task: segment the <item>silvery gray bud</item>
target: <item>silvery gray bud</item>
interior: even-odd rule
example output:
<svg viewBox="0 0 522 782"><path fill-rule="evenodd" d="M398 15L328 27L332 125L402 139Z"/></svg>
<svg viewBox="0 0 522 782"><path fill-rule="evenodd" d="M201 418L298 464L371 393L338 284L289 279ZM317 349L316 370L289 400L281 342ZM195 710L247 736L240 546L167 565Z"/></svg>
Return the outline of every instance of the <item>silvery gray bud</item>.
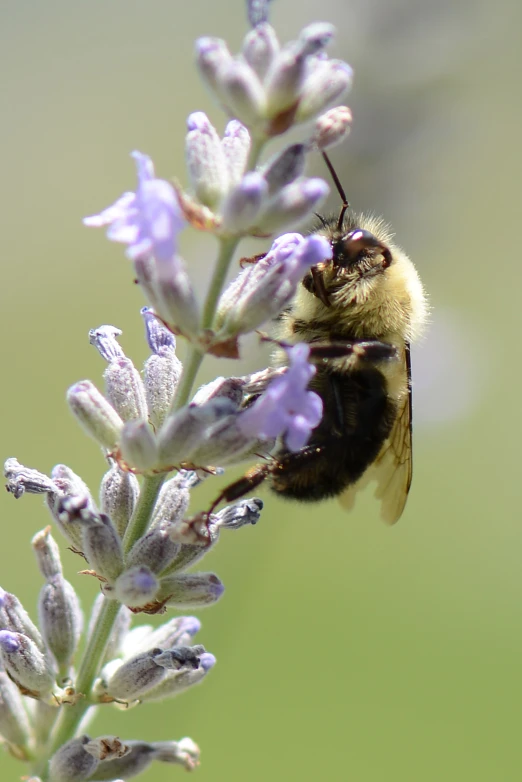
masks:
<svg viewBox="0 0 522 782"><path fill-rule="evenodd" d="M231 401L225 398L216 398L203 405L190 405L182 409L167 419L158 434L158 442L159 454L158 465L166 467L176 465L191 459L191 453L206 436L206 433L212 425L223 416L232 412L236 408Z"/></svg>
<svg viewBox="0 0 522 782"><path fill-rule="evenodd" d="M336 100L351 87L353 72L348 64L339 60L325 60L317 58L310 69L302 89L302 95L296 113L296 122L306 122L327 109L330 104Z"/></svg>
<svg viewBox="0 0 522 782"><path fill-rule="evenodd" d="M130 629L132 618L132 614L126 606L122 605L119 610L110 635L103 659L104 664L108 661L120 655ZM89 621L87 635L89 638L94 633L101 609L108 600L101 592L95 600Z"/></svg>
<svg viewBox="0 0 522 782"><path fill-rule="evenodd" d="M205 652L200 657L198 668L192 669L187 669L172 673L161 681L158 685L147 692L143 700L147 702L157 701L173 697L193 686L202 682L217 660L212 654Z"/></svg>
<svg viewBox="0 0 522 782"><path fill-rule="evenodd" d="M325 22L314 22L304 28L299 35L299 41L303 44L304 50L307 56L319 53L328 45L333 38L335 33L335 28L332 24Z"/></svg>
<svg viewBox="0 0 522 782"><path fill-rule="evenodd" d="M45 642L57 661L61 677L66 678L83 629L83 615L78 598L71 584L63 578L60 573L49 578L40 591L38 609L40 625Z"/></svg>
<svg viewBox="0 0 522 782"><path fill-rule="evenodd" d="M268 185L268 192L271 197L284 187L292 182L303 174L305 168L307 147L303 144L293 144L285 148L263 167L262 173Z"/></svg>
<svg viewBox="0 0 522 782"><path fill-rule="evenodd" d="M196 195L200 202L214 209L226 193L229 186L228 168L220 137L206 115L202 112L195 112L187 118L188 132L185 143L187 164L193 188Z"/></svg>
<svg viewBox="0 0 522 782"><path fill-rule="evenodd" d="M160 573L167 567L177 554L181 545L173 541L169 536L168 530L159 526L150 530L134 544L126 557L126 567L131 568L141 565L145 565L154 573Z"/></svg>
<svg viewBox="0 0 522 782"><path fill-rule="evenodd" d="M26 467L18 462L16 458L13 457L6 460L4 466L4 475L7 479L6 490L18 499L26 492L33 494L41 494L52 493L57 490L54 482L47 476L34 469Z"/></svg>
<svg viewBox="0 0 522 782"><path fill-rule="evenodd" d="M197 64L204 79L207 83L211 90L219 95L218 75L222 68L232 60L232 56L229 51L226 42L221 39L209 37L201 37L195 43Z"/></svg>
<svg viewBox="0 0 522 782"><path fill-rule="evenodd" d="M263 211L258 220L257 227L261 232L272 233L297 224L310 217L319 204L325 200L329 192L329 188L326 182L318 178L309 178L301 177L285 187L276 194Z"/></svg>
<svg viewBox="0 0 522 782"><path fill-rule="evenodd" d="M33 641L24 634L7 630L0 630L0 653L5 669L18 686L23 689L24 693L37 698L44 698L50 694L55 684L55 676L51 661L47 655L43 654Z"/></svg>
<svg viewBox="0 0 522 782"><path fill-rule="evenodd" d="M51 759L49 764L50 778L54 782L81 782L92 777L98 767L99 761L85 750L85 745L90 741L90 737L85 734L69 741L60 748Z"/></svg>
<svg viewBox="0 0 522 782"><path fill-rule="evenodd" d="M279 52L273 60L266 74L264 82L267 99L267 115L273 118L291 109L297 104L306 72L306 54L302 44L296 42L288 45Z"/></svg>
<svg viewBox="0 0 522 782"><path fill-rule="evenodd" d="M91 568L95 570L97 574L112 582L119 576L123 569L123 553L121 540L110 519L102 513L97 517L92 516L89 520L83 520L83 550Z"/></svg>
<svg viewBox="0 0 522 782"><path fill-rule="evenodd" d="M227 165L230 185L233 186L238 185L246 171L248 159L251 146L251 139L247 128L237 120L234 119L229 121L225 129L225 132L221 143Z"/></svg>
<svg viewBox="0 0 522 782"><path fill-rule="evenodd" d="M217 601L223 594L224 586L220 579L213 573L197 573L185 574L167 576L161 579L160 588L156 598L160 602L166 601L166 604L182 608L204 607Z"/></svg>
<svg viewBox="0 0 522 782"><path fill-rule="evenodd" d="M114 584L113 592L108 594L108 596L118 600L125 605L135 609L146 605L156 599L159 587L159 580L146 565L137 565L123 571Z"/></svg>
<svg viewBox="0 0 522 782"><path fill-rule="evenodd" d="M268 186L263 176L255 171L246 174L238 185L229 192L223 202L220 210L222 218L221 228L222 234L237 234L245 231L254 224L257 216L268 195Z"/></svg>
<svg viewBox="0 0 522 782"><path fill-rule="evenodd" d="M226 109L243 124L254 130L266 113L266 100L265 91L257 75L247 62L236 59L232 59L220 69L218 76L219 95Z"/></svg>
<svg viewBox="0 0 522 782"><path fill-rule="evenodd" d="M238 529L246 524L255 525L259 520L263 504L262 500L258 498L247 499L241 500L220 510L213 518L213 522L219 527L227 529Z"/></svg>
<svg viewBox="0 0 522 782"><path fill-rule="evenodd" d="M204 404L210 400L218 397L227 398L235 405L239 407L243 400L243 389L246 383L245 377L228 377L226 378L221 376L208 383L205 384L198 389L190 404L200 405Z"/></svg>
<svg viewBox="0 0 522 782"><path fill-rule="evenodd" d="M42 637L37 627L32 621L17 597L13 594L0 589L0 630L7 630L22 634L29 637L43 653L45 648Z"/></svg>
<svg viewBox="0 0 522 782"><path fill-rule="evenodd" d="M31 739L32 731L19 689L4 671L0 669L0 736L11 745L14 745L11 752L17 756L24 755L24 750Z"/></svg>
<svg viewBox="0 0 522 782"><path fill-rule="evenodd" d="M238 422L238 412L223 417L208 429L205 439L191 453L190 459L197 465L216 465L225 466L237 463L260 447L261 439L245 433Z"/></svg>
<svg viewBox="0 0 522 782"><path fill-rule="evenodd" d="M123 421L108 401L94 385L88 379L77 383L70 387L67 393L67 399L70 409L88 434L94 438L102 447L111 452L116 449L123 426Z"/></svg>
<svg viewBox="0 0 522 782"><path fill-rule="evenodd" d="M140 375L129 358L125 357L119 357L110 361L103 375L106 386L106 396L123 421L130 421L138 419L147 419L148 414L144 384Z"/></svg>
<svg viewBox="0 0 522 782"><path fill-rule="evenodd" d="M91 740L84 746L84 750L100 761L112 760L123 757L130 752L130 747L114 735L104 735Z"/></svg>
<svg viewBox="0 0 522 782"><path fill-rule="evenodd" d="M130 472L122 470L115 462L107 473L103 476L100 489L100 508L112 521L119 535L123 536L138 500L140 488L137 478Z"/></svg>
<svg viewBox="0 0 522 782"><path fill-rule="evenodd" d="M190 500L190 490L197 481L197 477L194 472L190 471L181 470L177 475L164 483L155 506L149 530L161 525L163 526L175 524L183 518L188 508Z"/></svg>
<svg viewBox="0 0 522 782"><path fill-rule="evenodd" d="M321 115L316 119L312 143L322 150L335 146L343 141L349 135L352 119L352 114L350 110L347 106L338 106Z"/></svg>
<svg viewBox="0 0 522 782"><path fill-rule="evenodd" d="M141 312L145 322L148 344L152 351L152 355L147 359L144 365L144 382L151 424L158 430L167 414L178 385L182 370L182 364L176 355L176 341L174 335L165 328L149 308L143 308Z"/></svg>
<svg viewBox="0 0 522 782"><path fill-rule="evenodd" d="M72 544L74 548L81 550L82 540L82 530L79 521L82 515L88 516L93 513L97 513L97 508L87 486L80 477L73 472L70 468L62 464L58 464L53 469L51 475L59 493L53 495L49 494L47 498L47 504L56 523L60 530Z"/></svg>
<svg viewBox="0 0 522 782"><path fill-rule="evenodd" d="M59 548L56 542L52 536L50 527L46 527L35 535L32 540L32 544L40 571L45 579L58 575L62 573L62 568Z"/></svg>
<svg viewBox="0 0 522 782"><path fill-rule="evenodd" d="M275 31L268 23L264 22L254 27L245 37L243 43L242 52L245 59L261 79L263 79L278 53L280 48L279 44Z"/></svg>
<svg viewBox="0 0 522 782"><path fill-rule="evenodd" d="M155 436L148 422L144 420L135 420L126 422L121 433L120 444L120 450L121 456L126 465L139 472L145 472L154 469L158 463L158 444Z"/></svg>
<svg viewBox="0 0 522 782"><path fill-rule="evenodd" d="M155 648L167 649L176 646L190 646L191 642L194 637L201 629L201 624L198 618L187 616L174 617L174 618L153 630L151 629L132 644L133 655Z"/></svg>
<svg viewBox="0 0 522 782"><path fill-rule="evenodd" d="M167 674L167 669L156 661L157 657L163 653L161 649L155 648L129 659L119 666L105 684L106 694L116 700L127 702L131 702L139 698L148 690L157 685Z"/></svg>

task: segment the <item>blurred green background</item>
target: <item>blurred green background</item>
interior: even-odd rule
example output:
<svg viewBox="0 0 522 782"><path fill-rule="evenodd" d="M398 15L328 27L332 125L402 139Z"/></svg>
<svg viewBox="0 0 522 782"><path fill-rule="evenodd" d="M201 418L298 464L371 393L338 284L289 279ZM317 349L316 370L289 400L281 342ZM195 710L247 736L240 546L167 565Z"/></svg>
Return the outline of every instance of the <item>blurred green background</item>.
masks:
<svg viewBox="0 0 522 782"><path fill-rule="evenodd" d="M420 270L433 306L432 328L415 353L415 479L405 515L393 530L382 525L372 496L364 497L351 515L343 515L335 502L309 508L281 503L262 492L267 506L259 526L226 535L204 564L222 577L227 588L223 601L203 612L201 640L219 661L206 683L174 701L121 713L106 707L91 732L154 740L191 736L203 747L199 781L344 779L365 782L520 780L522 700L522 541L520 452L520 253L522 8L518 0L496 2L409 0L275 0L271 18L283 41L295 36L303 25L318 18L334 22L339 33L332 51L355 67L355 85L348 102L354 112L354 129L347 143L331 153L353 206L385 214ZM183 159L184 118L193 110L206 109L221 130L223 121L192 69L193 40L202 34L226 37L235 52L247 27L242 0L44 2L4 0L0 9L0 34L2 279L0 289L2 453L48 472L57 461L69 464L96 490L105 465L95 445L85 438L66 409L63 392L72 382L87 377L99 382L103 364L87 341L87 329L108 322L123 328L123 348L140 363L146 354L139 308L143 303L120 247L81 226L81 217L107 206L136 180L129 152L136 148L153 156L160 176L186 178ZM40 581L28 540L49 521L37 497L16 501L2 494L1 586L16 593L33 613ZM215 249L211 241L186 236L184 251L196 279L203 279ZM79 587L86 607L97 592L95 582L75 575L79 561L65 551L67 575ZM161 782L184 772L157 764L141 778ZM6 755L1 757L2 779L16 779L23 769ZM200 508L217 489L210 480L196 498ZM237 371L214 363L210 371ZM317 159L310 170L326 175Z"/></svg>

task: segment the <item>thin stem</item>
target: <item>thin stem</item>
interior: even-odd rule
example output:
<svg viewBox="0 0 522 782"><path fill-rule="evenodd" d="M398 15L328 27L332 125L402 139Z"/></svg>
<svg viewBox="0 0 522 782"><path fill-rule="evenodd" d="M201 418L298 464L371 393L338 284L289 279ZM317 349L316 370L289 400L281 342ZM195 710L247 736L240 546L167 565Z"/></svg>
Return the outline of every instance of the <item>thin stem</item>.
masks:
<svg viewBox="0 0 522 782"><path fill-rule="evenodd" d="M139 499L124 535L123 542L124 554L128 553L132 546L138 539L142 537L146 530L156 503L159 492L167 474L159 474L149 477L145 477L141 486L140 491Z"/></svg>

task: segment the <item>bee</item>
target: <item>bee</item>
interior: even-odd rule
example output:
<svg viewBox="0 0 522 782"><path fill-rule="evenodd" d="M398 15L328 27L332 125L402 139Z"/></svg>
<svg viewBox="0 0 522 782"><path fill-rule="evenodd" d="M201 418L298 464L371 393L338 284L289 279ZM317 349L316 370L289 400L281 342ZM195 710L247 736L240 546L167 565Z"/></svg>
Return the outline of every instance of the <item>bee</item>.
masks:
<svg viewBox="0 0 522 782"><path fill-rule="evenodd" d="M377 483L376 496L381 502L381 516L390 524L396 522L403 512L412 480L412 403L410 343L421 331L427 315L426 297L416 269L405 253L396 245L389 227L380 219L350 210L343 188L327 156L322 153L343 202L340 216L322 219L312 231L327 237L332 247L332 259L317 265L304 277L291 304L279 317L275 325L275 338L283 344L309 343L316 372L309 386L323 400L323 418L313 431L308 444L297 452L291 452L280 442L272 462L258 465L224 490L216 502L237 499L267 478L274 493L286 498L313 502L337 496L345 509L351 509L358 491L374 479Z"/></svg>

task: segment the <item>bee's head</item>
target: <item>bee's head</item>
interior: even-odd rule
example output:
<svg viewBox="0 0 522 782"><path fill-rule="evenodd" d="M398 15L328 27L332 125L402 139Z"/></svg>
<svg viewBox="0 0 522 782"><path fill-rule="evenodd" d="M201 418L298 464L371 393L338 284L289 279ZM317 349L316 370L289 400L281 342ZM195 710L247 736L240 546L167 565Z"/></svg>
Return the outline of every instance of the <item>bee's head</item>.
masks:
<svg viewBox="0 0 522 782"><path fill-rule="evenodd" d="M384 272L392 263L392 254L388 246L367 229L358 227L332 242L333 254L332 264L335 274L349 276L353 274L360 277L370 276Z"/></svg>

